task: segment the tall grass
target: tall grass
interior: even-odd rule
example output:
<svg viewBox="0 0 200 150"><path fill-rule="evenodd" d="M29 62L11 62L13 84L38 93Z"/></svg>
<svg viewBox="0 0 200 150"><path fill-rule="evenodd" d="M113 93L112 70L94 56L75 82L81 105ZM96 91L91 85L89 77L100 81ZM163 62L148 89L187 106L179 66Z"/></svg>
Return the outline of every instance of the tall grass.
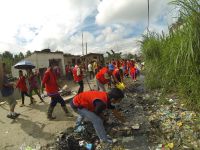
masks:
<svg viewBox="0 0 200 150"><path fill-rule="evenodd" d="M173 5L177 5L180 9L180 18L179 27L170 32L169 35L160 35L156 33L148 33L148 35L144 35L141 46L142 52L144 56L145 60L146 81L145 82L147 86L152 89L157 88L162 88L168 91L174 89L176 89L178 93L187 98L187 104L192 106L196 106L200 109L200 0L176 0L172 2Z"/></svg>

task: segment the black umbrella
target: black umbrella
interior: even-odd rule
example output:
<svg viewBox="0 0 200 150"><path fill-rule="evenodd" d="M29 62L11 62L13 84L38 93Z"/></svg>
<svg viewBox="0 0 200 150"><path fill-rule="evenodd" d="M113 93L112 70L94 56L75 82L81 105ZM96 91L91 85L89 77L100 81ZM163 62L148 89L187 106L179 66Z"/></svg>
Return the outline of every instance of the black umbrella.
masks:
<svg viewBox="0 0 200 150"><path fill-rule="evenodd" d="M32 69L36 67L32 64L32 62L26 60L22 60L24 61L21 61L14 65L14 68L19 69Z"/></svg>

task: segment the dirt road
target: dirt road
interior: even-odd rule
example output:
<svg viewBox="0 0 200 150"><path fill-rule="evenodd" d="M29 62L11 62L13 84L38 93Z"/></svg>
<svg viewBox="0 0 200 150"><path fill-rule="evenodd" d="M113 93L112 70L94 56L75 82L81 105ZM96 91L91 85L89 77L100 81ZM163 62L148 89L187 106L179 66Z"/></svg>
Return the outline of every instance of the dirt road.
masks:
<svg viewBox="0 0 200 150"><path fill-rule="evenodd" d="M0 138L1 136L0 145L0 150L19 150L22 145L26 145L31 146L39 144L41 145L45 145L50 142L54 140L56 134L62 131L68 127L73 126L75 121L76 117L72 118L66 117L64 113L59 105L57 105L55 109L54 114L57 117L55 121L51 121L47 120L46 115L46 114L50 100L50 98L45 98L45 103L39 103L39 99L37 96L33 96L37 102L36 104L29 106L29 100L26 96L25 103L26 107L19 107L22 101L18 100L18 103L16 107L16 111L22 114L15 120L12 120L6 117L9 108L7 104L5 103L1 103L0 108ZM73 84L74 83L69 83L71 89L75 91L78 89L77 85ZM85 90L89 89L87 82L85 82ZM93 85L93 81L90 81L91 85ZM64 99L65 99L69 97L64 97Z"/></svg>

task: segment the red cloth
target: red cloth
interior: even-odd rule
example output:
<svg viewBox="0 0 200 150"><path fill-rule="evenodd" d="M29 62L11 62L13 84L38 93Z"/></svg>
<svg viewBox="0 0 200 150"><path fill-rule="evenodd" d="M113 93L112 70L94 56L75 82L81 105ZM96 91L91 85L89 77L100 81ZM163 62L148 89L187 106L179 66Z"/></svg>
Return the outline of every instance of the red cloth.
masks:
<svg viewBox="0 0 200 150"><path fill-rule="evenodd" d="M45 85L45 88L48 95L54 94L58 93L59 88L58 87L56 76L50 68L45 72L42 82L42 84Z"/></svg>
<svg viewBox="0 0 200 150"><path fill-rule="evenodd" d="M69 67L67 65L65 69L66 75L69 71Z"/></svg>
<svg viewBox="0 0 200 150"><path fill-rule="evenodd" d="M119 76L119 69L117 68L116 67L112 73L113 76L117 77L118 74Z"/></svg>
<svg viewBox="0 0 200 150"><path fill-rule="evenodd" d="M104 74L107 73L108 73L108 69L109 68L105 67L103 68L96 74L96 78L100 83L104 84L109 83L110 80L109 79L105 79Z"/></svg>
<svg viewBox="0 0 200 150"><path fill-rule="evenodd" d="M30 90L37 89L38 89L38 83L36 79L36 75L31 75L28 79L30 87Z"/></svg>
<svg viewBox="0 0 200 150"><path fill-rule="evenodd" d="M77 107L82 107L87 109L88 110L93 112L95 110L94 101L94 100L98 99L105 103L107 106L108 98L107 94L106 92L96 91L88 91L81 93L75 96L73 100L73 104Z"/></svg>
<svg viewBox="0 0 200 150"><path fill-rule="evenodd" d="M77 82L78 82L83 80L83 76L82 73L83 75L82 71L80 71L80 75L78 76L77 77L77 72L78 66L76 66L75 68L74 66L73 73L74 81Z"/></svg>
<svg viewBox="0 0 200 150"><path fill-rule="evenodd" d="M133 80L134 79L135 81L136 77L136 69L133 65L130 69L130 74Z"/></svg>
<svg viewBox="0 0 200 150"><path fill-rule="evenodd" d="M16 87L20 89L21 92L27 92L28 90L27 86L26 85L26 78L23 76L19 77L19 78L17 82Z"/></svg>

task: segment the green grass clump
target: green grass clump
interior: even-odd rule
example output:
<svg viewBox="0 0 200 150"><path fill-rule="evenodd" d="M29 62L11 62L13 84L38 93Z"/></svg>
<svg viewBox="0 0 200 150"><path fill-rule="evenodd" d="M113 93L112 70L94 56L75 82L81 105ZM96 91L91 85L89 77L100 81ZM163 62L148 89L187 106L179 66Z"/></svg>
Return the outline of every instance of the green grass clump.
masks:
<svg viewBox="0 0 200 150"><path fill-rule="evenodd" d="M167 90L165 91L170 91L170 89L176 89L178 93L187 98L188 105L196 106L196 107L200 108L200 52L200 5L199 0L176 0L171 3L177 5L180 9L180 16L176 24L172 30L172 27L168 35L163 34L161 35L151 32L143 36L143 39L141 43L141 47L142 53L145 59L145 69L146 79L145 83L148 88L152 89L159 88L163 88Z"/></svg>

